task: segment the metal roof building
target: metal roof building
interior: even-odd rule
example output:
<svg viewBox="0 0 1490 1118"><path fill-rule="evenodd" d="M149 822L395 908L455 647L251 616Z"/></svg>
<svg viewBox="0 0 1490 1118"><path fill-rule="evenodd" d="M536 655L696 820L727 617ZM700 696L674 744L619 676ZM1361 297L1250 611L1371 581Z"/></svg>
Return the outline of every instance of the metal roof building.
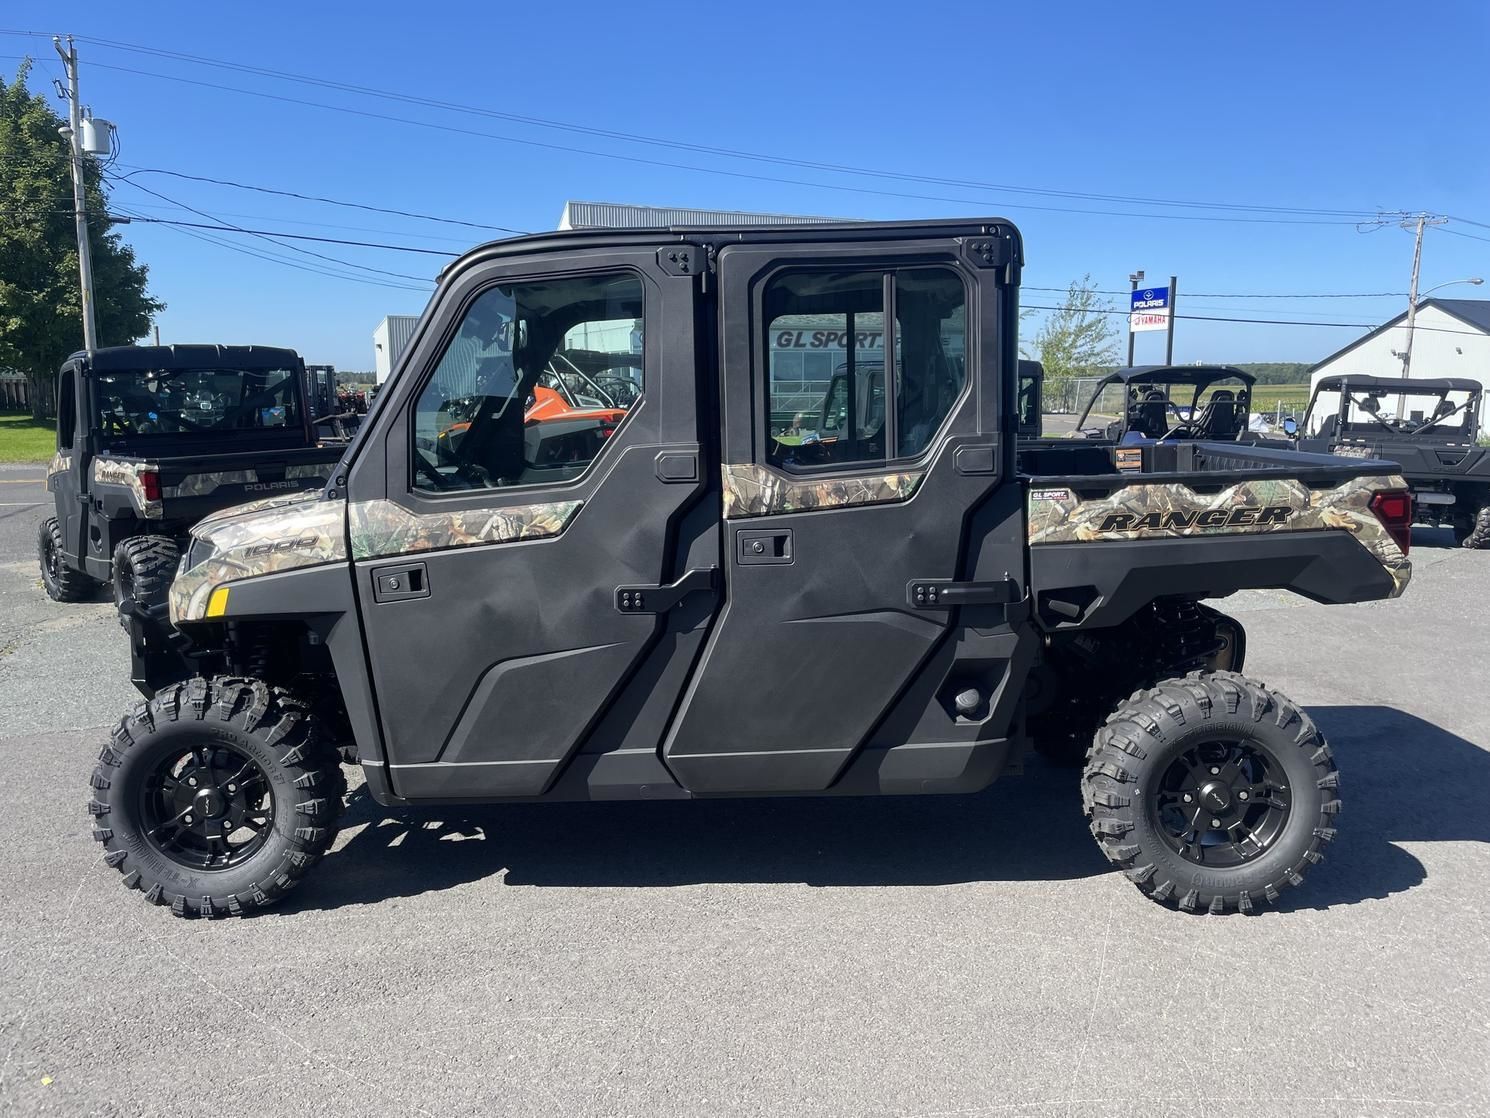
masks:
<svg viewBox="0 0 1490 1118"><path fill-rule="evenodd" d="M558 226L558 230L597 229L640 229L679 226L752 224L757 225L794 225L827 223L840 220L836 218L737 211L645 206L597 202L570 201L565 204Z"/></svg>

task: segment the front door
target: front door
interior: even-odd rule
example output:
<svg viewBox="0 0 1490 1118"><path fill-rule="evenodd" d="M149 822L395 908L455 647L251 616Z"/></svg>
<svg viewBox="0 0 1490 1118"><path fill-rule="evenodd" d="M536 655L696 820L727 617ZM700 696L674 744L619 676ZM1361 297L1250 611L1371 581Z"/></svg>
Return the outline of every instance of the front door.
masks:
<svg viewBox="0 0 1490 1118"><path fill-rule="evenodd" d="M720 251L724 433L723 496L726 599L664 748L664 760L683 785L695 793L809 792L841 787L855 759L876 763L864 791L959 789L971 786L978 747L1006 729L1011 703L1004 686L1021 643L996 601L1023 596L1022 509L1008 475L1014 431L1014 298L997 271L959 242L945 238L823 246L733 246ZM978 579L984 616L941 598L950 583ZM874 752L906 747L893 761Z"/></svg>
<svg viewBox="0 0 1490 1118"><path fill-rule="evenodd" d="M707 503L694 353L697 278L664 268L655 245L514 256L497 253L450 279L427 313L349 477L349 530L356 582L392 789L408 799L464 799L542 795L552 790L576 757L626 747L631 728L656 716L622 697L653 693L668 679L681 689L684 673L668 664L696 647L676 638L675 615L688 610L700 635L713 609L708 580L719 561L717 496ZM653 731L649 760L663 780Z"/></svg>

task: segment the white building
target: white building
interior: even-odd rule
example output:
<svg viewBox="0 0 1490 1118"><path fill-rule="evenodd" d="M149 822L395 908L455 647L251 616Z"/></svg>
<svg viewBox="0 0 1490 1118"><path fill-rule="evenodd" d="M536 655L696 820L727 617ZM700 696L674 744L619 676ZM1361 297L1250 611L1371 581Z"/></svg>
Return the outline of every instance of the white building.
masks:
<svg viewBox="0 0 1490 1118"><path fill-rule="evenodd" d="M1410 369L1412 378L1470 378L1490 385L1490 300L1445 299L1433 297L1420 300L1415 322ZM1402 376L1402 352L1407 348L1406 310L1396 317L1318 363L1310 371L1311 386L1327 375L1365 375L1390 378ZM1490 423L1490 417L1482 414L1482 426Z"/></svg>
<svg viewBox="0 0 1490 1118"><path fill-rule="evenodd" d="M373 332L376 383L380 385L386 382L399 358L411 339L418 316L391 315L384 317Z"/></svg>

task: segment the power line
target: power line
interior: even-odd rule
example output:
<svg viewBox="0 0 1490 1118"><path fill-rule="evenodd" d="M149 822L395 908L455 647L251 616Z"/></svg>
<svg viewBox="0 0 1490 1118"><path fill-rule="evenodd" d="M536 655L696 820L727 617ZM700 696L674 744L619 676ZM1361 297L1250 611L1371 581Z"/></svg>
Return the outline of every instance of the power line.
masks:
<svg viewBox="0 0 1490 1118"><path fill-rule="evenodd" d="M1365 298L1406 298L1407 292L1327 293L1217 293L1185 292L1185 298L1267 299L1342 299ZM1068 291L1070 287L1037 287L1029 285L1021 285L1021 290L1063 293ZM1093 294L1129 296L1131 289L1092 289Z"/></svg>
<svg viewBox="0 0 1490 1118"><path fill-rule="evenodd" d="M1367 323L1263 319L1202 315L1175 314L1175 318L1181 320L1205 321L1267 325L1329 327L1374 330L1383 327L1384 323ZM1466 336L1485 337L1484 331L1466 330L1418 325L1415 330ZM1127 316L1130 312L1125 310L1108 308L1088 308L1086 313L1095 313ZM1050 311L1059 311L1067 309L1063 307L1031 304L1022 304L1023 309Z"/></svg>
<svg viewBox="0 0 1490 1118"><path fill-rule="evenodd" d="M223 224L211 225L138 215L126 211L130 216L133 223L159 224L187 228L249 234L263 237L292 239L351 246L409 252L453 258L458 257L460 253L416 247L291 233L274 230L261 230ZM403 277L417 279L421 277Z"/></svg>
<svg viewBox="0 0 1490 1118"><path fill-rule="evenodd" d="M450 133L543 149L688 172L881 197L950 203L981 207L989 205L991 200L887 190L766 175L687 164L545 142L382 113L216 83L91 61L90 66L271 100ZM1145 219L1256 224L1333 226L1356 226L1357 220L1313 218L1278 218L1192 214L1144 213L1039 205L1020 202L1007 204L1010 208L1044 212Z"/></svg>
<svg viewBox="0 0 1490 1118"><path fill-rule="evenodd" d="M301 254L342 266L399 279L423 281L425 277L393 272L340 259L294 245L284 245L280 239L271 234L249 230L227 223L215 215L188 205L137 183L129 182L130 186L167 202L176 204L197 215L230 227L234 231L247 233ZM432 253L438 250L421 250ZM114 179L110 176L110 181L124 181ZM302 239L303 235L294 239Z"/></svg>
<svg viewBox="0 0 1490 1118"><path fill-rule="evenodd" d="M436 216L432 215L280 189L243 183L236 181L189 174L165 168L133 168L129 173L118 177L127 180L135 174L156 174L250 191L405 217L487 231L523 234L529 231L502 226Z"/></svg>
<svg viewBox="0 0 1490 1118"><path fill-rule="evenodd" d="M109 48L397 102L486 117L550 129L715 156L859 176L1010 193L1135 205L1154 205L1323 216L1372 216L1376 210L1290 207L1261 204L1200 201L1060 190L897 172L682 141L502 111L474 105L404 93L159 48L81 35L79 40Z"/></svg>
<svg viewBox="0 0 1490 1118"><path fill-rule="evenodd" d="M174 223L165 225L169 230L205 243L257 259L274 263L302 272L376 287L429 294L425 289L410 285L380 280L367 276L340 272L332 269L233 243L214 236L187 228L179 228ZM130 213L127 207L120 207L132 220L147 221L151 219Z"/></svg>

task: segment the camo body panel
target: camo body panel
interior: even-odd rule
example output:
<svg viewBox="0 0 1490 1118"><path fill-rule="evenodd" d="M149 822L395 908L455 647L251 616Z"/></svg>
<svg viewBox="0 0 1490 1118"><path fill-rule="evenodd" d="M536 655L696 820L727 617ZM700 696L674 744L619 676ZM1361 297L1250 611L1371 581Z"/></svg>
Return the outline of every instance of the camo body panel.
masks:
<svg viewBox="0 0 1490 1118"><path fill-rule="evenodd" d="M212 591L224 584L262 575L347 560L345 500L318 500L313 493L301 499L270 498L219 513L199 523L192 531L193 543L188 559L201 541L211 543L212 551L204 558L179 574L172 583L169 598L171 621L176 624L203 619Z"/></svg>
<svg viewBox="0 0 1490 1118"><path fill-rule="evenodd" d="M196 473L188 475L178 483L163 487L163 497L170 498L208 496L224 485L260 484L259 473L254 470L235 470ZM284 472L282 482L294 482L309 479L324 481L333 472L335 464L329 462L319 466L290 466Z"/></svg>
<svg viewBox="0 0 1490 1118"><path fill-rule="evenodd" d="M66 472L71 469L73 458L72 454L68 452L58 451L49 462L46 473L48 480L57 474Z"/></svg>
<svg viewBox="0 0 1490 1118"><path fill-rule="evenodd" d="M156 465L147 462L107 457L95 457L92 462L92 485L113 485L123 487L130 492L135 511L142 519L161 519L163 515L163 504L161 500L147 500L140 474L147 472L156 472Z"/></svg>
<svg viewBox="0 0 1490 1118"><path fill-rule="evenodd" d="M374 500L352 504L349 518L352 556L356 559L396 556L459 547L551 537L561 534L582 505L579 501L555 502L487 509L473 509L418 515L389 500Z"/></svg>
<svg viewBox="0 0 1490 1118"><path fill-rule="evenodd" d="M822 509L842 508L907 500L914 494L924 477L924 471L904 471L850 478L794 479L756 464L726 464L722 467L724 514L727 520Z"/></svg>
<svg viewBox="0 0 1490 1118"><path fill-rule="evenodd" d="M1403 593L1410 579L1411 562L1369 507L1375 492L1386 490L1407 490L1401 475L1357 477L1331 488L1313 489L1297 479L1261 478L1233 485L1216 494L1199 494L1183 483L1144 483L1128 485L1100 499L1081 501L1073 488L1032 485L1029 498L1028 537L1031 546L1058 543L1328 530L1348 530L1386 568L1394 583L1393 598ZM1226 523L1204 526L1198 524L1103 530L1103 524L1116 514L1175 516L1192 521L1208 512L1234 513L1240 509L1274 509L1282 507L1292 510L1286 519L1263 523Z"/></svg>

